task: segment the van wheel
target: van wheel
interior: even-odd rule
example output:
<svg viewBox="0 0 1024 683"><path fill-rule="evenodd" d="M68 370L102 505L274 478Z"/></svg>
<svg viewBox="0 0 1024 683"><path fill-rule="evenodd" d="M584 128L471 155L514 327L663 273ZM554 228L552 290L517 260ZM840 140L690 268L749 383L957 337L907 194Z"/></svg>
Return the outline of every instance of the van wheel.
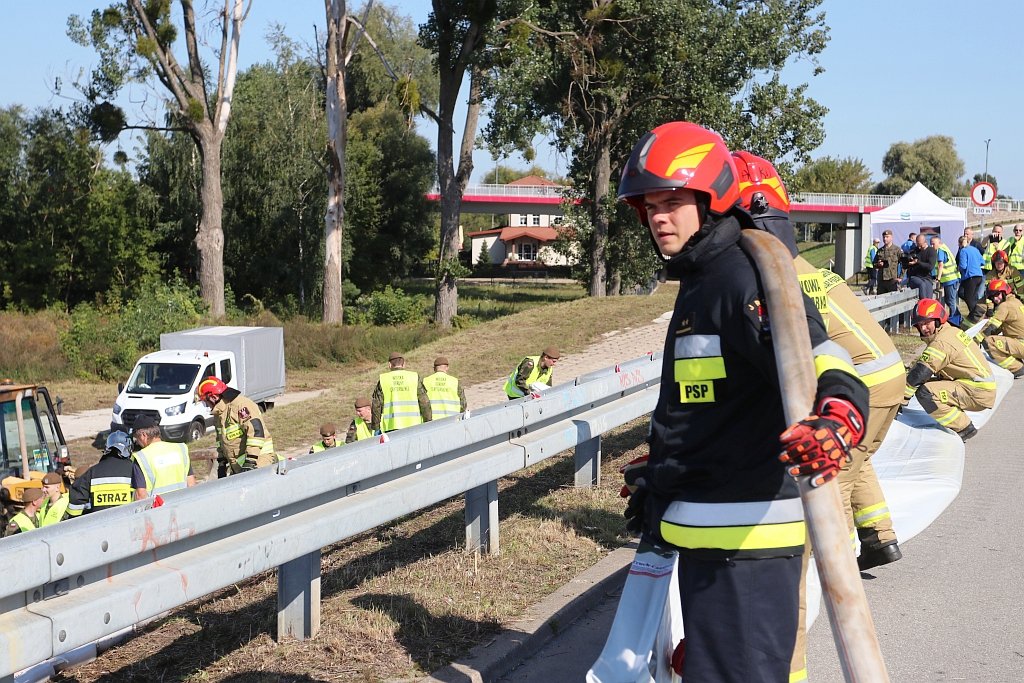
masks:
<svg viewBox="0 0 1024 683"><path fill-rule="evenodd" d="M194 442L202 438L206 432L205 424L200 421L195 421L190 424L186 434L186 439L189 443Z"/></svg>

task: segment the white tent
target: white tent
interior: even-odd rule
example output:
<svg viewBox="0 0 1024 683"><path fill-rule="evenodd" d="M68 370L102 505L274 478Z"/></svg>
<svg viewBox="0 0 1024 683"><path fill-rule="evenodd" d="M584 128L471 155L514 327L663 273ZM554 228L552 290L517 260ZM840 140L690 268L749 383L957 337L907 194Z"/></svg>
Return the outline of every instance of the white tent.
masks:
<svg viewBox="0 0 1024 683"><path fill-rule="evenodd" d="M892 205L871 214L872 237L881 239L882 232L887 229L893 230L893 242L899 246L907 239L910 233L939 234L945 243L954 245L966 226L966 209L955 207L938 197L922 184L918 182Z"/></svg>

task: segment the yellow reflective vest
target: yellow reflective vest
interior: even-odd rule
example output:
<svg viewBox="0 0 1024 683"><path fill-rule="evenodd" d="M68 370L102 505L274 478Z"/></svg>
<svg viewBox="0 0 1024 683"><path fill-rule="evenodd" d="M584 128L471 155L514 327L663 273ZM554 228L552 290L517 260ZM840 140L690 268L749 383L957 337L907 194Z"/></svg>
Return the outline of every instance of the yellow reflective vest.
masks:
<svg viewBox="0 0 1024 683"><path fill-rule="evenodd" d="M41 527L55 524L63 520L64 516L68 509L69 501L69 497L66 493L61 495L55 503L50 503L48 498L44 503L39 512L40 522Z"/></svg>
<svg viewBox="0 0 1024 683"><path fill-rule="evenodd" d="M878 249L873 243L868 249L864 257L863 266L866 270L874 267L874 262Z"/></svg>
<svg viewBox="0 0 1024 683"><path fill-rule="evenodd" d="M525 383L528 388L537 382L548 383L553 372L553 368L548 368L541 370L540 356L528 356L524 360L528 359L533 361L533 369L527 378ZM509 398L518 398L526 395L518 386L516 382L519 366L517 365L507 380L504 388Z"/></svg>
<svg viewBox="0 0 1024 683"><path fill-rule="evenodd" d="M943 265L941 276L939 278L939 283L944 286L960 279L960 274L955 257L950 249L944 244L940 244L938 250L945 254L947 258Z"/></svg>
<svg viewBox="0 0 1024 683"><path fill-rule="evenodd" d="M190 459L188 449L184 444L161 441L152 443L142 450L133 453L132 457L139 466L144 476L147 490L151 496L187 487L187 479L190 467Z"/></svg>
<svg viewBox="0 0 1024 683"><path fill-rule="evenodd" d="M383 397L380 425L381 430L386 432L418 425L422 423L418 400L418 388L419 380L417 372L401 369L397 369L380 375L379 380Z"/></svg>
<svg viewBox="0 0 1024 683"><path fill-rule="evenodd" d="M424 378L423 383L430 401L432 418L434 420L461 413L461 403L458 392L460 380L444 372L436 372Z"/></svg>
<svg viewBox="0 0 1024 683"><path fill-rule="evenodd" d="M372 437L373 433L368 423L358 416L353 421L355 428L355 439L356 441Z"/></svg>
<svg viewBox="0 0 1024 683"><path fill-rule="evenodd" d="M10 524L15 525L19 528L22 533L40 528L40 524L36 521L39 517L38 511L36 517L31 517L22 511L18 513L11 519Z"/></svg>

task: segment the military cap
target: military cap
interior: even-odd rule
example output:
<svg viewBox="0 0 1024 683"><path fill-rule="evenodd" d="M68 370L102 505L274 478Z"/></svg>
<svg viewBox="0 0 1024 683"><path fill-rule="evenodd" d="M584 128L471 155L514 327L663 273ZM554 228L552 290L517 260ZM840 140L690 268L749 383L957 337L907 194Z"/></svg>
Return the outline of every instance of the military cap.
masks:
<svg viewBox="0 0 1024 683"><path fill-rule="evenodd" d="M360 397L355 400L354 405L356 409L366 407L372 406L370 400L364 397Z"/></svg>
<svg viewBox="0 0 1024 683"><path fill-rule="evenodd" d="M392 361L403 359L404 357L402 353L395 351L397 352L392 352L389 357L389 362L394 362Z"/></svg>
<svg viewBox="0 0 1024 683"><path fill-rule="evenodd" d="M32 487L23 490L22 497L23 502L27 504L41 499L44 495L41 488Z"/></svg>
<svg viewBox="0 0 1024 683"><path fill-rule="evenodd" d="M50 472L45 474L42 480L43 485L60 484L62 481L60 475L54 472Z"/></svg>
<svg viewBox="0 0 1024 683"><path fill-rule="evenodd" d="M559 350L553 346L549 346L542 351L542 355L546 356L552 359L559 359L560 355Z"/></svg>
<svg viewBox="0 0 1024 683"><path fill-rule="evenodd" d="M445 357L438 357L434 359L433 365L435 368L442 365L448 366L450 361Z"/></svg>

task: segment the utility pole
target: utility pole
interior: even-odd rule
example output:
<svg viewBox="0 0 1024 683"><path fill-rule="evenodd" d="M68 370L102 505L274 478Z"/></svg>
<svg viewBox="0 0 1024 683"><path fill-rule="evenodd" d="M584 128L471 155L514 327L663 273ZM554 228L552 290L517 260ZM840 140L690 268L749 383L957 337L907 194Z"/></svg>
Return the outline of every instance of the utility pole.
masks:
<svg viewBox="0 0 1024 683"><path fill-rule="evenodd" d="M992 138L984 140L986 149L985 157L984 178L984 182L990 182L988 174L988 166L989 146ZM981 214L981 218L979 234L979 238L984 238L985 214Z"/></svg>

